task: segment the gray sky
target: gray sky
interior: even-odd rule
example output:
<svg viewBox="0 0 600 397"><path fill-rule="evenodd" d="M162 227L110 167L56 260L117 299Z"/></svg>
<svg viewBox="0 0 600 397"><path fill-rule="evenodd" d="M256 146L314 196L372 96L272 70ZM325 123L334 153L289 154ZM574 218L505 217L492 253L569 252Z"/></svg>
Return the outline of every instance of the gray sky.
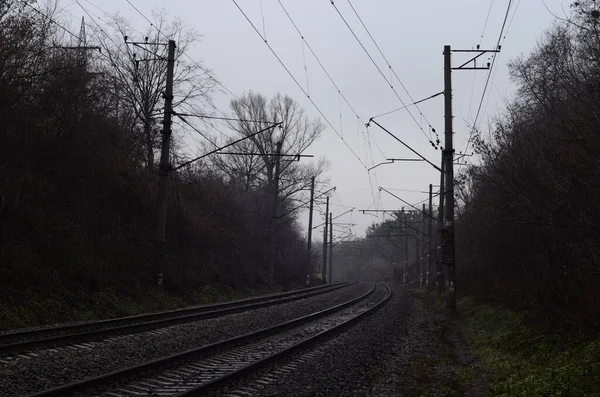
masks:
<svg viewBox="0 0 600 397"><path fill-rule="evenodd" d="M332 198L334 217L347 209L341 206L357 207L353 214L342 217L338 221L357 223L352 232L359 235L377 218L362 214L357 210L371 208L396 209L404 204L378 189L378 185L387 188L413 204L427 198L425 194L391 189L426 191L430 183L439 185L439 173L425 162L398 163L379 166L369 173L360 161L368 167L384 161L385 157L406 158L415 156L375 125L367 129L343 100L307 48L303 49L302 40L277 0L236 0L262 35L263 28L268 42L306 91L310 89L310 96L335 128L361 160L356 158L330 126L306 153L328 158L332 165L328 175L337 192ZM414 100L420 100L443 90L443 45L451 45L453 49L471 49L481 42L481 48L493 48L496 44L509 0L395 0L350 0L403 84ZM252 90L270 97L278 92L290 95L300 103L309 115L317 118L319 114L231 0L194 1L174 0L129 0L143 13L149 17L153 8L164 8L204 36L189 55L214 71L214 76L236 95ZM341 91L363 121L403 105L358 43L329 0L281 0L284 6ZM513 0L502 46L477 125L484 127L490 118L502 111L505 100L512 97L515 88L510 84L506 62L522 54L528 54L554 19L541 0ZM423 118L414 106L410 108L416 122L403 110L375 119L401 139L436 164L440 162L440 152L433 149L429 143L428 120L443 140L443 95L419 105ZM475 117L487 75L487 71L454 71L453 82L455 147L457 152L464 150L470 125ZM145 31L149 25L126 0L80 0L81 5L99 16L103 16L96 6L109 13L117 12L131 20L136 30ZM385 75L390 79L388 67L346 0L336 0L335 4ZM60 0L60 6L79 18L85 14L73 0ZM557 14L563 15L570 1L545 0L546 5ZM227 112L231 95L219 94L214 98L218 108ZM392 84L406 105L412 102L394 76ZM468 54L454 54L453 66L466 61ZM315 224L321 223L321 215L315 214ZM308 213L301 213L305 225ZM489 19L482 35L491 3Z"/></svg>

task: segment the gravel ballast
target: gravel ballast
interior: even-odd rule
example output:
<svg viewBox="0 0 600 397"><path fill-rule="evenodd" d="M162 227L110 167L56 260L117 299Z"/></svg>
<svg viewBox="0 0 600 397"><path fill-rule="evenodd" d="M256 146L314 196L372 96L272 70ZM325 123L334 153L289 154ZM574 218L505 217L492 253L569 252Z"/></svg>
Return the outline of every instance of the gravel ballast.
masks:
<svg viewBox="0 0 600 397"><path fill-rule="evenodd" d="M268 367L234 385L232 389L244 389L246 385L253 389L251 395L262 396L405 396L435 395L454 381L444 365L449 353L445 334L447 330L445 316L428 309L422 299L415 295L404 291L398 286L394 286L394 295L388 304L375 313L340 335L325 341L317 347ZM275 379L264 386L257 385L256 379ZM291 372L284 370L292 366ZM460 387L452 383L453 388ZM285 371L284 375L277 374Z"/></svg>
<svg viewBox="0 0 600 397"><path fill-rule="evenodd" d="M92 343L91 348L61 348L56 351L46 350L36 352L36 356L28 358L20 357L5 363L0 362L0 395L7 397L27 395L39 391L113 371L195 348L210 343L267 327L337 305L363 294L371 287L371 283L361 283L315 297L251 311L162 329L158 332L148 332Z"/></svg>

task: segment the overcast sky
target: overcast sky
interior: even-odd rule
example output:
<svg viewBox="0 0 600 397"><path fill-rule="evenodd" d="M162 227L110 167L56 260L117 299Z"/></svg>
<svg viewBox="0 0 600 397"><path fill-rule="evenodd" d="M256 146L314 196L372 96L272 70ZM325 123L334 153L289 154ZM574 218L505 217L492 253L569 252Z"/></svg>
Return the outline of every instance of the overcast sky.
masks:
<svg viewBox="0 0 600 397"><path fill-rule="evenodd" d="M497 43L509 0L349 0L336 0L335 5L385 75L381 75L329 0L280 0L361 121L344 101L308 49L303 47L302 40L277 0L237 0L238 4L313 100L337 132L329 124L320 139L305 152L329 159L331 166L328 176L337 190L332 199L334 217L352 207L357 209L338 221L357 223L352 232L360 236L376 218L359 212L363 209L399 209L403 203L377 188L382 185L409 202L416 203L427 198L428 184L439 185L439 173L425 162L409 162L381 165L370 172L366 169L391 158L415 158L413 154L376 126L365 128L364 123L371 117L399 108L403 105L389 85L391 71L350 6L354 7L399 78L393 77L391 82L398 95L407 104L412 102L404 87L415 102L443 90L443 47L450 44L453 49L471 49L480 43L483 49L493 49ZM295 98L312 118L321 116L271 52L232 0L129 0L144 14L150 18L152 8L163 8L204 36L189 55L214 71L215 77L228 89L238 96L251 89L269 97L279 92ZM504 101L512 97L514 89L509 80L507 62L532 50L544 31L550 27L554 19L541 0L513 0L503 39L477 125L485 129L487 122L503 111ZM405 109L375 119L435 164L439 164L441 154L429 144L429 121L443 142L443 95L418 105L422 113L410 106L412 117ZM457 152L463 151L480 102L487 71L453 71L453 82L455 147ZM79 0L80 4L96 15L103 17L99 8L108 13L118 12L131 21L136 30L145 31L150 25L126 0ZM60 0L60 6L78 18L85 14L75 0ZM545 0L547 7L562 16L570 1ZM216 95L215 102L218 108L227 111L231 96L225 93ZM454 53L452 65L457 66L466 61L469 54ZM321 215L315 213L315 224L321 223ZM299 214L306 225L307 212ZM488 56L480 58L487 63Z"/></svg>

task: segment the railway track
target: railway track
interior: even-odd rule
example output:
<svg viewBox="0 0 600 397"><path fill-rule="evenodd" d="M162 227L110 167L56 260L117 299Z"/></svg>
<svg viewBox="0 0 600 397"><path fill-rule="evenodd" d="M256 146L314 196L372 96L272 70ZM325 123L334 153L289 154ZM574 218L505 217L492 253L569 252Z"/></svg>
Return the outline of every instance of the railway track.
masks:
<svg viewBox="0 0 600 397"><path fill-rule="evenodd" d="M120 335L129 334L158 329L164 327L218 317L250 310L284 303L316 296L340 289L356 283L347 282L309 288L281 293L265 295L241 300L186 308L169 311L125 317L81 324L58 327L41 328L20 332L13 332L0 334L0 357L19 355L39 349L47 349L70 345L79 345L84 348L88 342Z"/></svg>
<svg viewBox="0 0 600 397"><path fill-rule="evenodd" d="M226 386L232 382L272 362L319 341L323 337L335 334L385 304L391 295L391 290L386 284L373 284L369 291L358 297L336 306L267 328L207 345L181 353L117 371L33 394L28 397L81 396L105 396L115 397L138 396L194 396L205 395Z"/></svg>

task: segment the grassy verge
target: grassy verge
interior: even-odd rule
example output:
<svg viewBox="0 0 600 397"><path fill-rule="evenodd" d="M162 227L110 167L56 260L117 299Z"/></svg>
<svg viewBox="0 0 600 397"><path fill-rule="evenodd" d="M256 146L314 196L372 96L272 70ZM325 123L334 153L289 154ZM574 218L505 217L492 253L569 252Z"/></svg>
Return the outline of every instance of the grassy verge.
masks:
<svg viewBox="0 0 600 397"><path fill-rule="evenodd" d="M413 375L418 381L419 386L415 391L418 396L435 395L446 397L455 397L464 396L468 389L473 389L473 382L477 380L483 371L479 363L468 364L464 363L464 353L465 346L457 345L458 329L457 323L454 318L448 317L445 306L446 302L446 297L437 294L414 290L413 293L426 301L428 306L443 323L443 330L437 349L438 354L434 357L429 357L421 362L412 360Z"/></svg>
<svg viewBox="0 0 600 397"><path fill-rule="evenodd" d="M581 338L571 339L557 330L545 330L527 323L525 314L512 311L494 304L479 302L468 296L459 300L460 328L464 337L479 360L491 373L487 395L492 396L563 396L567 397L590 396L600 396L600 339Z"/></svg>
<svg viewBox="0 0 600 397"><path fill-rule="evenodd" d="M173 309L193 305L213 303L237 299L272 292L267 290L237 290L224 286L206 286L201 290L175 295L165 292L148 289L135 291L128 293L113 291L89 294L82 291L71 294L55 294L43 295L25 292L17 294L12 294L0 300L0 330L5 330L33 326L47 325L71 321L84 321L120 317L143 313Z"/></svg>

